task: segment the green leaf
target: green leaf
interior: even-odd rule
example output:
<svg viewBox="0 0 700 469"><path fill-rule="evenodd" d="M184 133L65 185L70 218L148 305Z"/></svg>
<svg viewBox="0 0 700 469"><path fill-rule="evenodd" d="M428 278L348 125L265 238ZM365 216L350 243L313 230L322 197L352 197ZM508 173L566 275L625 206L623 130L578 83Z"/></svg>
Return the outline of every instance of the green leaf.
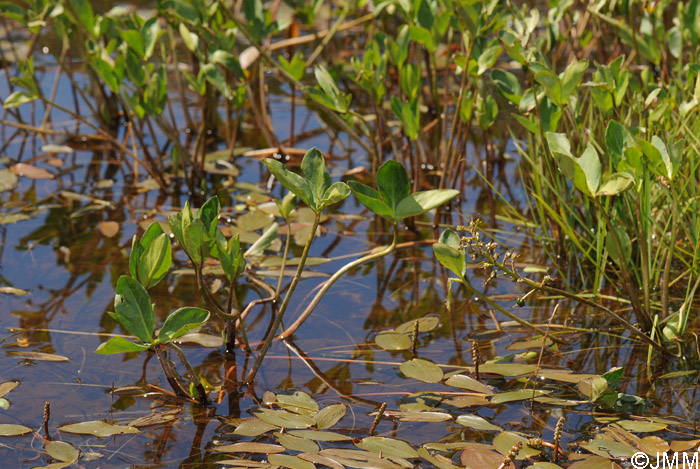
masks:
<svg viewBox="0 0 700 469"><path fill-rule="evenodd" d="M502 431L502 428L498 426L492 424L483 418L477 415L464 414L457 417L456 422L461 425L467 427L480 431Z"/></svg>
<svg viewBox="0 0 700 469"><path fill-rule="evenodd" d="M209 233L212 223L216 223L216 221L220 212L220 202L217 196L214 196L209 199L195 212L194 217L201 219L207 231Z"/></svg>
<svg viewBox="0 0 700 469"><path fill-rule="evenodd" d="M131 48L140 58L143 58L145 53L145 49L142 36L138 31L131 29L121 29L117 32L120 36Z"/></svg>
<svg viewBox="0 0 700 469"><path fill-rule="evenodd" d="M402 219L422 214L427 212L449 201L459 195L459 191L452 189L435 189L409 195L401 201L396 209L395 215L398 219Z"/></svg>
<svg viewBox="0 0 700 469"><path fill-rule="evenodd" d="M185 45L189 51L195 53L199 51L199 38L196 34L191 32L182 21L179 25L179 31Z"/></svg>
<svg viewBox="0 0 700 469"><path fill-rule="evenodd" d="M282 201L275 199L275 202L277 206L281 216L286 220L288 220L292 212L296 207L296 197L294 193L290 192L283 197Z"/></svg>
<svg viewBox="0 0 700 469"><path fill-rule="evenodd" d="M394 222L394 215L393 211L381 198L381 194L377 191L363 184L353 181L349 181L348 184L357 199L370 210L374 213L390 220Z"/></svg>
<svg viewBox="0 0 700 469"><path fill-rule="evenodd" d="M564 134L559 134L547 132L546 137L551 151L556 158L560 169L565 175L569 179L573 182L576 187L587 195L592 196L596 194L600 183L602 168L597 152L591 143L588 143L584 152L579 159L575 157L570 153L570 146L568 140Z"/></svg>
<svg viewBox="0 0 700 469"><path fill-rule="evenodd" d="M431 383L436 383L442 380L443 376L443 373L440 367L434 363L423 359L417 358L401 363L400 368L401 372L406 376L410 378L414 378L420 381Z"/></svg>
<svg viewBox="0 0 700 469"><path fill-rule="evenodd" d="M137 266L137 277L140 283L147 289L151 288L157 284L164 278L171 266L172 258L170 239L167 234L163 233L145 246L143 253L139 256ZM157 223L153 225L160 227Z"/></svg>
<svg viewBox="0 0 700 469"><path fill-rule="evenodd" d="M154 315L149 294L139 282L127 276L121 276L117 282L116 293L114 303L115 312L111 313L112 317L120 323L126 330L140 339L144 342L151 342L153 338L154 324Z"/></svg>
<svg viewBox="0 0 700 469"><path fill-rule="evenodd" d="M542 85L547 96L555 105L561 107L565 104L565 100L563 97L561 79L555 74L548 70L543 70L535 74L535 80Z"/></svg>
<svg viewBox="0 0 700 469"><path fill-rule="evenodd" d="M625 191L634 184L634 180L633 176L626 172L620 172L604 176L599 188L597 190L595 194L597 196L609 196L616 195Z"/></svg>
<svg viewBox="0 0 700 469"><path fill-rule="evenodd" d="M210 313L204 309L193 307L183 307L170 314L166 319L158 335L159 342L166 343L177 338L198 327L208 320Z"/></svg>
<svg viewBox="0 0 700 469"><path fill-rule="evenodd" d="M3 105L4 108L14 108L19 106L22 104L30 102L36 99L38 96L28 93L24 91L16 91L12 93L4 100Z"/></svg>
<svg viewBox="0 0 700 469"><path fill-rule="evenodd" d="M151 344L139 344L122 337L112 337L106 342L101 344L95 351L95 353L102 354L109 354L124 353L139 352L150 348Z"/></svg>
<svg viewBox="0 0 700 469"><path fill-rule="evenodd" d="M301 167L302 173L307 183L311 193L310 208L316 212L320 211L322 207L321 201L326 191L330 185L330 177L326 170L325 161L320 151L315 148L311 148L304 156L302 160Z"/></svg>
<svg viewBox="0 0 700 469"><path fill-rule="evenodd" d="M49 441L45 444L45 448L49 456L54 459L66 463L72 463L78 460L80 453L73 445L62 441Z"/></svg>
<svg viewBox="0 0 700 469"><path fill-rule="evenodd" d="M328 71L322 66L316 66L314 69L314 73L316 80L320 87L323 95L328 99L320 103L340 113L347 113L351 99L350 95L340 92L334 80Z"/></svg>
<svg viewBox="0 0 700 469"><path fill-rule="evenodd" d="M156 15L146 21L141 28L141 34L144 47L144 54L143 58L146 60L150 58L154 51L157 40L160 34L160 20Z"/></svg>
<svg viewBox="0 0 700 469"><path fill-rule="evenodd" d="M321 199L321 203L323 207L334 204L343 200L349 196L350 192L350 188L343 182L336 182L326 189Z"/></svg>
<svg viewBox="0 0 700 469"><path fill-rule="evenodd" d="M589 65L588 60L582 60L569 65L561 77L561 90L563 102L566 102L576 89L576 88L580 83Z"/></svg>
<svg viewBox="0 0 700 469"><path fill-rule="evenodd" d="M516 76L508 71L504 71L499 69L496 69L491 71L490 77L492 82L504 97L517 106L520 103L522 95L522 88Z"/></svg>
<svg viewBox="0 0 700 469"><path fill-rule="evenodd" d="M0 436L14 436L21 435L32 432L32 429L25 426L13 424L0 424Z"/></svg>
<svg viewBox="0 0 700 469"><path fill-rule="evenodd" d="M240 63L236 57L229 52L222 50L217 50L211 54L209 60L213 63L219 64L223 66L235 74L240 78L245 79L245 74L241 67Z"/></svg>
<svg viewBox="0 0 700 469"><path fill-rule="evenodd" d="M432 35L429 30L423 27L419 26L409 26L408 37L413 41L418 43L422 45L430 52L435 52L436 48Z"/></svg>
<svg viewBox="0 0 700 469"><path fill-rule="evenodd" d="M127 434L140 433L137 428L130 426L113 425L102 421L86 421L75 424L66 425L59 427L59 430L71 433L94 435L101 438L108 437L120 434Z"/></svg>
<svg viewBox="0 0 700 469"><path fill-rule="evenodd" d="M258 240L253 243L243 255L245 257L254 257L263 255L264 250L269 248L274 240L277 236L278 230L278 223L274 223L265 230Z"/></svg>
<svg viewBox="0 0 700 469"><path fill-rule="evenodd" d="M303 54L299 51L297 51L292 58L291 61L287 61L287 60L284 56L280 55L279 60L280 64L284 70L292 76L296 81L301 81L304 75L305 70L306 66L303 58Z"/></svg>
<svg viewBox="0 0 700 469"><path fill-rule="evenodd" d="M606 145L612 159L613 166L616 167L624 157L625 152L628 148L636 146L632 136L625 126L614 120L611 120L608 125L606 131Z"/></svg>
<svg viewBox="0 0 700 469"><path fill-rule="evenodd" d="M271 173L279 180L282 185L302 200L307 206L312 207L313 197L312 191L308 183L305 179L293 172L288 170L281 162L270 158L265 158L262 161Z"/></svg>
<svg viewBox="0 0 700 469"><path fill-rule="evenodd" d="M402 458L418 458L418 453L409 444L401 440L384 437L374 437L370 436L365 438L355 446L370 451L377 454Z"/></svg>
<svg viewBox="0 0 700 469"><path fill-rule="evenodd" d="M410 185L407 173L403 165L397 161L393 160L389 160L380 167L376 176L376 183L382 199L391 209L394 215L400 202L410 194Z"/></svg>
<svg viewBox="0 0 700 469"><path fill-rule="evenodd" d="M482 75L490 68L495 64L501 54L503 50L500 44L496 44L490 47L489 47L482 52L477 61L478 65L477 75L480 76Z"/></svg>
<svg viewBox="0 0 700 469"><path fill-rule="evenodd" d="M89 36L94 37L94 22L95 16L93 10L89 1L85 0L70 0L71 8L77 17L78 21L82 24Z"/></svg>
<svg viewBox="0 0 700 469"><path fill-rule="evenodd" d="M375 337L375 344L384 350L394 351L397 350L408 350L411 346L412 342L410 337L410 333L401 333L393 331L381 331Z"/></svg>
<svg viewBox="0 0 700 469"><path fill-rule="evenodd" d="M466 254L458 249L460 243L458 234L450 229L446 229L441 235L439 241L433 245L433 250L436 257L441 264L463 280L465 276L466 262Z"/></svg>

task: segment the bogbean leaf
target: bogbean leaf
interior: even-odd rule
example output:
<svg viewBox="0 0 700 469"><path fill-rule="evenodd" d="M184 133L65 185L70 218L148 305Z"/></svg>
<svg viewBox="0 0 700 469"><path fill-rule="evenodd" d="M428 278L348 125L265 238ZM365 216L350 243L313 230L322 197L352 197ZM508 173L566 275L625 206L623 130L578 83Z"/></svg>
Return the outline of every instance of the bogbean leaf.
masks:
<svg viewBox="0 0 700 469"><path fill-rule="evenodd" d="M450 229L446 229L441 235L438 242L433 245L433 250L436 257L443 266L451 271L461 279L465 279L467 261L464 250L459 250L460 242L459 235L454 231Z"/></svg>
<svg viewBox="0 0 700 469"><path fill-rule="evenodd" d="M268 158L262 160L273 175L289 190L297 196L317 214L327 206L339 202L347 197L350 191L346 184L342 182L330 183L330 177L326 169L325 160L319 149L313 148L303 156L301 167L302 175L297 174L289 170L279 161Z"/></svg>
<svg viewBox="0 0 700 469"><path fill-rule="evenodd" d="M165 343L180 337L190 331L199 327L208 320L210 313L204 309L193 307L182 307L170 314L166 319L158 335L158 342Z"/></svg>
<svg viewBox="0 0 700 469"><path fill-rule="evenodd" d="M101 344L95 351L96 353L103 354L129 353L134 352L139 352L150 348L151 344L139 344L122 337L112 337L106 342Z"/></svg>
<svg viewBox="0 0 700 469"><path fill-rule="evenodd" d="M140 283L147 289L152 287L159 283L166 275L171 266L172 258L171 246L169 237L164 233L162 233L142 248L142 252L137 261L137 277ZM151 226L157 226L160 228L159 224L155 223Z"/></svg>
<svg viewBox="0 0 700 469"><path fill-rule="evenodd" d="M460 191L444 189L432 190L410 194L410 185L406 171L402 164L394 160L390 160L383 164L378 171L376 181L378 191L360 183L353 181L349 183L351 189L361 203L376 214L396 223L405 218L422 214L445 203L458 195Z"/></svg>
<svg viewBox="0 0 700 469"><path fill-rule="evenodd" d="M110 315L116 320L130 333L145 342L151 342L155 326L154 321L154 315L149 294L139 282L127 276L121 276L117 282L116 293L114 303L115 312Z"/></svg>

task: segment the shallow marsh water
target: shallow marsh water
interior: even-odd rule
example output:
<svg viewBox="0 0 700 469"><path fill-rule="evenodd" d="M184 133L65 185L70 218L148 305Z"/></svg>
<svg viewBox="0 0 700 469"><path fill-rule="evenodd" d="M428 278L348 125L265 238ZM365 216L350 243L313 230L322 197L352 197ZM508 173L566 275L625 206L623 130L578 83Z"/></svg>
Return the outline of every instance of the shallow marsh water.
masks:
<svg viewBox="0 0 700 469"><path fill-rule="evenodd" d="M519 353L511 345L532 335L508 323L501 334L485 306L466 297L456 285L451 312L445 306L447 274L434 259L429 243L419 244L351 272L331 289L289 346L277 342L265 361L256 385L243 395L222 391L221 400L204 409L171 397L152 385L168 388L156 359L150 355L102 356L93 352L111 334L123 333L107 313L112 307L116 279L127 272L131 237L152 221L162 221L188 199L185 191L163 194L156 188L136 184L119 170L115 154L88 142L70 154L46 155L41 139L13 136L11 128L3 128L5 165L21 160L51 172L53 179L33 179L21 175L17 185L1 193L0 280L3 285L26 290L27 295L0 294L0 377L21 383L6 396L11 406L0 412L0 423L19 423L40 432L46 401L51 404L50 432L84 451L81 467L211 467L226 456L213 451L218 444L249 440L233 434L235 419L247 417L265 391L302 390L322 404L345 403L351 408L335 430L363 438L375 417L368 415L384 402L394 411L409 393L436 391L448 396L455 388L403 378L398 367L411 353L382 351L374 342L376 333L431 314L440 317L440 327L419 337L417 356L442 364L447 372L471 365L471 341L478 339L483 359ZM697 415L697 375L650 380L675 369L648 374L646 349L618 336L599 316L570 302L538 299L516 308L515 299L524 292L504 278L488 285L487 294L532 323L546 324L558 301L558 322L583 331L566 334L567 344L544 350L541 367L600 374L617 365L625 368L620 391L646 398L654 407L629 409L630 413L667 417L678 423L666 435L670 439L694 436ZM551 440L556 420L566 415L564 441L568 444L588 436L600 423L593 418L607 416L605 410L587 403L565 406L516 401L502 404L443 407L460 414L474 412L500 427ZM389 242L387 230L351 198L335 208L323 227L323 235L312 245L311 256L337 259L311 269L315 272L332 272L347 261L341 257ZM268 176L255 158L240 157L235 160L241 174L227 188L219 176L210 175L205 197L218 193L233 221L246 210L246 204L267 199ZM395 437L417 446L427 442L454 441L491 442L494 433L471 430L453 422L423 423L384 419L377 428L377 434ZM444 213L442 223L457 225L479 216L491 222L486 186L470 167L461 200ZM159 320L181 305L203 305L192 275L172 273L153 291ZM59 426L89 420L108 420L126 424L139 417L171 412L155 425L143 426L139 434L99 438L56 431ZM240 373L246 357L240 350L233 361L220 348L184 347L189 358L212 385L224 384L226 373ZM47 462L37 435L0 438L0 459L5 467L33 467ZM555 271L523 230L494 218L497 224L488 231L520 253L522 262ZM522 207L517 155L511 146L494 185L515 195L511 203ZM348 169L370 166L360 152L344 153L337 143L328 167L335 181ZM289 129L289 103L283 88L271 96L271 116L281 139ZM400 242L436 239L438 234L426 216L412 229L403 230ZM311 277L302 281L289 314L294 317L323 278ZM267 325L270 310L259 308L248 321L251 341L259 341ZM581 399L575 385L545 381L542 388L563 399ZM320 123L299 103L295 122L299 133L320 127ZM522 389L524 380L493 376L484 380L501 392ZM294 145L303 148L318 147L324 152L331 147L330 137L322 131ZM240 145L255 148L259 137L250 124L243 129ZM69 84L62 78L58 87L60 99L72 99ZM99 223L115 221L120 229L110 238ZM478 148L469 146L468 163L479 168ZM52 82L51 63L46 63L46 75L41 84L49 92ZM177 252L175 269L188 267L181 252ZM695 358L676 368L694 370L698 366ZM0 96L8 94L5 81L0 79ZM28 216L12 224L12 214ZM29 107L20 112L30 122ZM279 196L282 190L276 184L272 194ZM50 138L48 143L63 144L63 140ZM248 299L258 295L249 288ZM529 348L538 355L539 345ZM474 285L480 284L477 270Z"/></svg>

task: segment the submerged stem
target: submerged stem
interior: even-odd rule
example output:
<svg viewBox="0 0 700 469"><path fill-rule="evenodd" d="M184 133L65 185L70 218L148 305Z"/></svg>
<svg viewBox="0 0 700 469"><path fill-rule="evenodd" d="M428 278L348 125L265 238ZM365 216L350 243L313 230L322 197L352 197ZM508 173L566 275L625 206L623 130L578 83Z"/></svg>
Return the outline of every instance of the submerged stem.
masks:
<svg viewBox="0 0 700 469"><path fill-rule="evenodd" d="M273 323L272 327L254 363L250 372L246 378L246 382L250 384L254 379L260 367L263 360L271 345L277 331L280 326L283 316L303 271L310 247L314 238L320 222L320 212L316 212L312 228L302 253L296 273L291 282L288 290Z"/></svg>
<svg viewBox="0 0 700 469"><path fill-rule="evenodd" d="M369 254L347 264L331 276L317 293L311 302L293 324L277 337L279 339L285 339L291 336L301 325L308 317L317 305L320 300L332 285L344 274L350 270L364 263L387 255L394 251L396 247L398 235L397 225L393 224L393 236L392 243L384 248Z"/></svg>

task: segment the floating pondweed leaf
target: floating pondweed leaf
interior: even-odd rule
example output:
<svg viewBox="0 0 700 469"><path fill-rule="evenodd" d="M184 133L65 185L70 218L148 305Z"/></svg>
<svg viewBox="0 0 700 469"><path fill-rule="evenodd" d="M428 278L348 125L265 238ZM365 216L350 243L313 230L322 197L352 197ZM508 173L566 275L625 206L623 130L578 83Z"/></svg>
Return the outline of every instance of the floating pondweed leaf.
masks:
<svg viewBox="0 0 700 469"><path fill-rule="evenodd" d="M488 395L493 394L493 390L491 387L484 384L466 375L453 375L445 381L446 385L460 388Z"/></svg>
<svg viewBox="0 0 700 469"><path fill-rule="evenodd" d="M410 333L400 333L393 331L382 331L375 336L375 343L381 348L388 351L406 350L410 348L412 344Z"/></svg>
<svg viewBox="0 0 700 469"><path fill-rule="evenodd" d="M506 348L508 350L514 350L512 351L522 350L534 348L538 349L542 347L544 337L540 337L540 338L518 341L508 345ZM546 340L545 347L549 347L553 343L551 339L547 338Z"/></svg>
<svg viewBox="0 0 700 469"><path fill-rule="evenodd" d="M280 408L299 414L311 416L317 412L319 408L318 404L306 393L301 391L289 391L285 392L277 393L277 402Z"/></svg>
<svg viewBox="0 0 700 469"><path fill-rule="evenodd" d="M274 410L259 408L253 412L255 416L269 424L285 428L298 429L308 428L316 423L313 418L305 415L297 414L283 410Z"/></svg>
<svg viewBox="0 0 700 469"><path fill-rule="evenodd" d="M580 446L590 452L599 456L610 458L630 458L639 450L629 445L621 442L599 439L595 439L581 444Z"/></svg>
<svg viewBox="0 0 700 469"><path fill-rule="evenodd" d="M278 442L284 447L289 450L305 453L318 453L320 449L318 445L314 441L305 438L284 433L275 433L274 435Z"/></svg>
<svg viewBox="0 0 700 469"><path fill-rule="evenodd" d="M504 459L502 455L491 449L483 447L468 447L461 452L460 459L461 463L468 469L498 469L502 464Z"/></svg>
<svg viewBox="0 0 700 469"><path fill-rule="evenodd" d="M19 163L10 167L10 171L17 175L21 177L26 177L32 179L53 179L55 176L45 169L41 168L28 164L23 163Z"/></svg>
<svg viewBox="0 0 700 469"><path fill-rule="evenodd" d="M10 190L15 188L18 183L18 176L8 169L2 169L0 172L0 192Z"/></svg>
<svg viewBox="0 0 700 469"><path fill-rule="evenodd" d="M118 222L112 221L102 221L98 223L98 228L102 235L108 238L114 237L119 231L120 226Z"/></svg>
<svg viewBox="0 0 700 469"><path fill-rule="evenodd" d="M296 456L277 454L273 454L268 458L270 462L276 466L279 466L291 469L315 469L316 466L312 463L308 461L303 460Z"/></svg>
<svg viewBox="0 0 700 469"><path fill-rule="evenodd" d="M556 464L548 462L539 461L528 467L528 469L562 469L562 467Z"/></svg>
<svg viewBox="0 0 700 469"><path fill-rule="evenodd" d="M540 454L541 450L533 449L526 445L527 438L512 432L502 432L495 437L493 441L494 446L498 452L504 455L508 454L513 446L514 446L518 443L522 443L522 448L517 454L516 459L520 460Z"/></svg>
<svg viewBox="0 0 700 469"><path fill-rule="evenodd" d="M476 406L481 406L488 405L491 403L486 399L487 395L482 396L470 395L459 395L455 396L450 396L441 402L440 407L448 407L462 408Z"/></svg>
<svg viewBox="0 0 700 469"><path fill-rule="evenodd" d="M400 403L400 410L406 412L418 412L431 410L438 406L443 398L442 394L435 392L419 392L401 398Z"/></svg>
<svg viewBox="0 0 700 469"><path fill-rule="evenodd" d="M225 452L234 453L238 452L253 453L272 454L286 451L284 447L279 445L254 442L241 442L239 443L213 447L213 449L218 452Z"/></svg>
<svg viewBox="0 0 700 469"><path fill-rule="evenodd" d="M551 393L551 391L547 390L521 390L517 391L513 391L501 393L495 395L491 397L491 403L496 404L504 403L508 402L524 400L533 399L533 397L537 397Z"/></svg>
<svg viewBox="0 0 700 469"><path fill-rule="evenodd" d="M493 424L492 424L483 418L477 415L464 414L457 417L456 420L457 423L463 426L471 428L475 430L484 431L502 431L502 428Z"/></svg>
<svg viewBox="0 0 700 469"><path fill-rule="evenodd" d="M32 429L21 425L11 424L0 424L0 436L14 436L21 435L32 432Z"/></svg>
<svg viewBox="0 0 700 469"><path fill-rule="evenodd" d="M55 354L51 354L42 352L29 352L9 351L7 355L12 355L38 361L46 361L55 362L70 361L68 357L63 356Z"/></svg>
<svg viewBox="0 0 700 469"><path fill-rule="evenodd" d="M70 464L78 460L80 452L69 443L61 441L48 441L45 446L46 451L51 458Z"/></svg>
<svg viewBox="0 0 700 469"><path fill-rule="evenodd" d="M655 456L658 454L662 454L667 452L670 448L670 444L663 439L657 436L646 436L641 439L637 445L638 449L651 456Z"/></svg>
<svg viewBox="0 0 700 469"><path fill-rule="evenodd" d="M597 375L587 374L575 374L570 372L566 370L549 370L545 369L537 372L538 377L562 382L572 383L576 384L585 379L591 379L597 377Z"/></svg>
<svg viewBox="0 0 700 469"><path fill-rule="evenodd" d="M627 431L634 432L655 432L667 429L667 425L663 423L637 420L620 420L615 423Z"/></svg>
<svg viewBox="0 0 700 469"><path fill-rule="evenodd" d="M0 287L0 294L8 294L20 296L25 296L29 294L27 291L19 288L9 287Z"/></svg>
<svg viewBox="0 0 700 469"><path fill-rule="evenodd" d="M5 410L7 410L10 406L10 404L8 400L4 398L0 398L0 409Z"/></svg>
<svg viewBox="0 0 700 469"><path fill-rule="evenodd" d="M342 449L331 448L322 450L319 454L330 458L341 464L351 467L358 468L389 469L393 469L403 467L414 467L408 461L406 465L399 465L387 459L380 457L372 452L360 450Z"/></svg>
<svg viewBox="0 0 700 469"><path fill-rule="evenodd" d="M439 469L458 469L458 467L451 463L449 459L441 455L433 455L425 448L419 448L417 452L421 458L427 461L435 467Z"/></svg>
<svg viewBox="0 0 700 469"><path fill-rule="evenodd" d="M128 425L135 427L141 427L161 424L173 421L182 410L183 409L173 409L168 411L160 412L154 412L153 414L136 418L128 422Z"/></svg>
<svg viewBox="0 0 700 469"><path fill-rule="evenodd" d="M233 434L253 437L258 436L273 430L278 430L280 427L263 421L257 418L250 418L242 421L234 430Z"/></svg>
<svg viewBox="0 0 700 469"><path fill-rule="evenodd" d="M161 189L160 188L159 182L152 178L147 178L136 183L134 186L136 189L137 193L144 193L149 191Z"/></svg>
<svg viewBox="0 0 700 469"><path fill-rule="evenodd" d="M519 376L535 372L537 369L537 365L512 363L503 363L493 362L491 363L483 363L479 368L481 373L486 373L499 375L509 377Z"/></svg>
<svg viewBox="0 0 700 469"><path fill-rule="evenodd" d="M401 363L400 368L401 372L408 378L413 378L426 383L439 383L443 378L443 372L439 366L432 362L424 359L417 358Z"/></svg>
<svg viewBox="0 0 700 469"><path fill-rule="evenodd" d="M321 430L332 428L346 413L346 406L343 404L335 404L324 407L312 417L316 423L317 428Z"/></svg>
<svg viewBox="0 0 700 469"><path fill-rule="evenodd" d="M277 467L267 463L253 461L240 459L241 460L230 459L226 459L228 460L216 461L216 464L224 465L233 468L260 468L271 469Z"/></svg>
<svg viewBox="0 0 700 469"><path fill-rule="evenodd" d="M551 405L571 406L575 406L587 402L585 401L580 401L564 399L554 397L544 396L534 398L535 402Z"/></svg>
<svg viewBox="0 0 700 469"><path fill-rule="evenodd" d="M346 467L332 459L325 456L321 456L320 454L303 453L296 456L306 461L328 467L332 469L343 469Z"/></svg>
<svg viewBox="0 0 700 469"><path fill-rule="evenodd" d="M370 436L365 438L360 442L355 445L362 449L370 451L380 455L389 456L393 456L401 458L417 458L418 454L416 450L412 448L409 444L401 440L391 438Z"/></svg>
<svg viewBox="0 0 700 469"><path fill-rule="evenodd" d="M671 451L678 452L686 452L696 448L700 445L700 439L696 439L692 440L675 440L670 443L670 447Z"/></svg>
<svg viewBox="0 0 700 469"><path fill-rule="evenodd" d="M688 370L684 371L680 371L670 372L662 375L657 378L658 379L667 379L686 376L694 375L698 373L698 371L696 370Z"/></svg>
<svg viewBox="0 0 700 469"><path fill-rule="evenodd" d="M434 330L438 327L440 322L439 317L430 315L414 320L408 321L395 328L395 331L401 333L412 333L414 330L416 320L418 323L418 332L429 332Z"/></svg>
<svg viewBox="0 0 700 469"><path fill-rule="evenodd" d="M291 435L316 441L322 441L326 442L333 441L345 441L350 440L353 438L339 433L327 431L309 430L291 430L286 433Z"/></svg>
<svg viewBox="0 0 700 469"><path fill-rule="evenodd" d="M400 421L411 422L439 422L453 419L451 415L443 412L423 411L385 411L384 415L399 419ZM377 413L375 412L369 415L377 415Z"/></svg>
<svg viewBox="0 0 700 469"><path fill-rule="evenodd" d="M86 421L75 424L66 425L59 427L59 430L71 433L88 434L96 436L101 438L115 435L124 434L139 433L138 429L131 426L115 425L100 421Z"/></svg>
<svg viewBox="0 0 700 469"><path fill-rule="evenodd" d="M589 456L576 462L568 467L568 469L622 469L619 465L607 458L599 456Z"/></svg>

